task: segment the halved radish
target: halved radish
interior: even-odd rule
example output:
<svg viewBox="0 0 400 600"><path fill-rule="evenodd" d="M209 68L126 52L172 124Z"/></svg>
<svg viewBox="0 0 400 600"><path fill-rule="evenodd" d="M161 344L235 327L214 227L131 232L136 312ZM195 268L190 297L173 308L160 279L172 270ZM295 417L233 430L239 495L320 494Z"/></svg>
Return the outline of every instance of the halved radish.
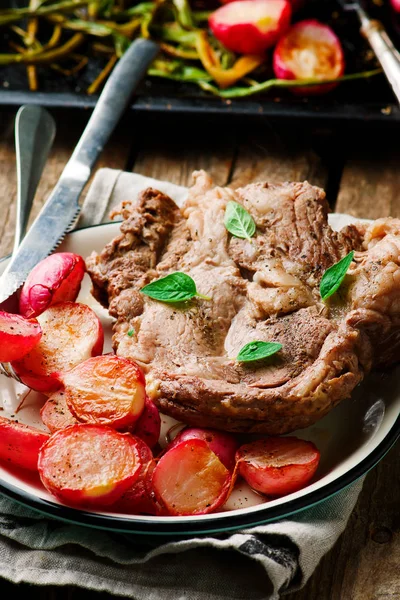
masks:
<svg viewBox="0 0 400 600"><path fill-rule="evenodd" d="M53 305L38 317L43 334L39 343L24 358L13 363L13 367L24 384L37 391L48 392L59 390L61 386L61 375L92 356L96 356L102 352L104 338L102 326L95 313L88 306L78 303L66 302Z"/></svg>
<svg viewBox="0 0 400 600"><path fill-rule="evenodd" d="M214 35L225 47L234 52L245 54L261 54L274 45L282 34L286 31L289 26L291 17L291 8L289 0L236 0L219 8L210 15L209 24Z"/></svg>
<svg viewBox="0 0 400 600"><path fill-rule="evenodd" d="M79 422L72 414L68 407L64 391L61 391L52 393L41 409L40 413L43 423L52 433L78 423Z"/></svg>
<svg viewBox="0 0 400 600"><path fill-rule="evenodd" d="M192 439L182 442L166 452L160 459L153 471L152 483L155 495L160 504L172 515L195 515L211 513L225 502L230 492L232 481L232 475L212 451L204 440Z"/></svg>
<svg viewBox="0 0 400 600"><path fill-rule="evenodd" d="M143 411L145 404L145 381L143 373L136 363L128 359L112 355L105 355L88 359L63 375L62 380L64 385L67 404L73 415L81 422L106 425L118 429L130 426L137 421Z"/></svg>
<svg viewBox="0 0 400 600"><path fill-rule="evenodd" d="M329 26L312 19L299 22L291 27L287 33L280 39L274 51L273 60L274 71L278 79L295 80L300 80L312 78L323 80L340 78L343 74L345 69L344 54L340 40ZM333 83L324 85L315 85L307 87L296 87L292 88L293 93L308 94L324 93L334 88L338 84Z"/></svg>
<svg viewBox="0 0 400 600"><path fill-rule="evenodd" d="M239 471L242 476L253 489L269 496L282 496L296 491L304 487L311 479L315 473L319 463L320 453L313 443L293 437L270 437L241 446L236 455Z"/></svg>
<svg viewBox="0 0 400 600"><path fill-rule="evenodd" d="M137 442L130 434L117 432L109 427L85 424L77 424L54 433L40 451L38 463L39 474L44 487L61 501L73 505L88 505L94 507L107 506L117 501L127 489L131 487L138 478L141 470L141 460Z"/></svg>
<svg viewBox="0 0 400 600"><path fill-rule="evenodd" d="M228 470L233 472L235 465L235 455L239 445L237 441L233 435L228 433L216 430L203 428L188 427L180 431L168 447L169 450L184 441L196 439L204 440L208 445L210 449L214 452L222 463Z"/></svg>
<svg viewBox="0 0 400 600"><path fill-rule="evenodd" d="M49 434L34 428L0 416L0 460L5 461L26 469L37 471L38 465L38 458L39 452L44 443L49 439Z"/></svg>
<svg viewBox="0 0 400 600"><path fill-rule="evenodd" d="M40 325L36 319L27 319L21 316L14 314L0 311L0 362L9 362L23 358L29 352L38 344L42 335L42 331Z"/></svg>
<svg viewBox="0 0 400 600"><path fill-rule="evenodd" d="M158 512L156 503L152 497L152 491L151 484L152 472L156 464L151 451L147 444L137 436L133 436L136 441L141 460L141 469L138 478L132 486L121 497L114 506L115 510L132 514L155 514Z"/></svg>
<svg viewBox="0 0 400 600"><path fill-rule="evenodd" d="M52 254L40 262L30 273L21 291L20 300L20 313L27 317L38 316L51 305L59 302L70 301L75 301L78 295L83 277L85 273L85 262L81 256L68 252Z"/></svg>
<svg viewBox="0 0 400 600"><path fill-rule="evenodd" d="M145 401L144 410L134 426L134 434L141 439L151 448L152 448L158 443L160 435L161 425L161 420L159 412L157 408L150 398L146 397Z"/></svg>

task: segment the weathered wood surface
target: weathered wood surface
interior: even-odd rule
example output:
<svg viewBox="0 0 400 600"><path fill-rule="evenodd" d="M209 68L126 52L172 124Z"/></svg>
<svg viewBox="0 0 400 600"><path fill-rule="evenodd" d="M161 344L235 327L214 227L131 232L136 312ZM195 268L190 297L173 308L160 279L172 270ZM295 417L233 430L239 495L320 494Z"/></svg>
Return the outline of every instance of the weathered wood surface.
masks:
<svg viewBox="0 0 400 600"><path fill-rule="evenodd" d="M186 121L180 128L176 122L152 118L122 125L103 153L99 165L131 170L184 185L190 184L192 170L203 168L209 171L217 184L237 186L259 179L273 181L309 179L310 183L327 188L331 208L370 219L389 215L400 216L400 173L398 157L392 150L381 151L382 143L366 149L350 135L345 157L333 133L325 130L315 132L284 130L262 123L257 123L245 128L228 124L224 129L220 123L196 127L196 135L188 135L194 124ZM367 477L361 495L344 533L330 553L324 557L310 580L302 590L285 596L288 600L400 600L400 465L397 448L393 449ZM12 246L16 184L14 172L13 113L0 115L0 255L6 254ZM35 213L56 181L83 127L86 116L81 115L68 122L63 121L65 113L57 117L58 132L55 145L35 200ZM31 600L92 600L109 595L72 588L40 588L0 581L0 596L6 597L18 591L29 594ZM395 148L396 137L394 131L392 143Z"/></svg>

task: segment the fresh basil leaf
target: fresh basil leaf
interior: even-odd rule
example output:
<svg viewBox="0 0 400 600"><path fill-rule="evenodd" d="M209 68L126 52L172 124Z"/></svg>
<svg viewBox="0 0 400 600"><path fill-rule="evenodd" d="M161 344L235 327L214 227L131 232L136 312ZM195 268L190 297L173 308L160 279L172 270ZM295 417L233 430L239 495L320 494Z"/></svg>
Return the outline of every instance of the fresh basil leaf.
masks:
<svg viewBox="0 0 400 600"><path fill-rule="evenodd" d="M182 302L187 301L196 296L210 301L210 298L197 292L196 285L193 279L185 273L177 272L169 274L165 277L152 282L141 289L142 293L156 300L164 302Z"/></svg>
<svg viewBox="0 0 400 600"><path fill-rule="evenodd" d="M134 335L134 330L132 329L130 329L127 333L128 336L131 337Z"/></svg>
<svg viewBox="0 0 400 600"><path fill-rule="evenodd" d="M246 344L240 351L236 359L237 361L242 362L250 362L263 359L268 357L276 353L282 349L282 345L280 343L259 341L254 341Z"/></svg>
<svg viewBox="0 0 400 600"><path fill-rule="evenodd" d="M336 292L340 286L354 257L354 251L352 251L338 262L333 265L326 270L321 280L320 287L320 293L322 300L325 300Z"/></svg>
<svg viewBox="0 0 400 600"><path fill-rule="evenodd" d="M234 201L229 201L225 210L224 225L229 232L236 237L250 240L256 230L256 225L254 220L250 214L238 203Z"/></svg>

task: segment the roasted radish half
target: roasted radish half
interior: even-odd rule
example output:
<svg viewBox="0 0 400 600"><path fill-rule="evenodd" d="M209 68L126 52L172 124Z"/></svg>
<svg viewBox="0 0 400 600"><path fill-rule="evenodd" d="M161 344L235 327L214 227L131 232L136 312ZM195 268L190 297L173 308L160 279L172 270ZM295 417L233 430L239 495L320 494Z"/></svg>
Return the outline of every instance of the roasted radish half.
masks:
<svg viewBox="0 0 400 600"><path fill-rule="evenodd" d="M89 359L64 374L62 378L68 407L73 415L81 422L106 425L118 429L126 428L136 422L144 410L145 404L145 381L143 373L136 363L128 359L112 355L105 355Z"/></svg>
<svg viewBox="0 0 400 600"><path fill-rule="evenodd" d="M52 393L41 409L40 413L43 423L52 433L78 423L79 422L72 414L68 407L64 391L61 391Z"/></svg>
<svg viewBox="0 0 400 600"><path fill-rule="evenodd" d="M21 291L20 300L20 313L27 317L31 317L38 316L51 305L59 302L70 301L75 301L78 295L83 277L85 273L85 263L81 256L71 253L56 253L41 261L30 273Z"/></svg>
<svg viewBox="0 0 400 600"><path fill-rule="evenodd" d="M318 466L320 458L320 453L313 443L293 437L270 437L241 446L236 455L239 472L251 487L255 490L269 496L282 496L296 491L306 486L314 475Z"/></svg>
<svg viewBox="0 0 400 600"><path fill-rule="evenodd" d="M289 0L238 0L224 5L210 15L209 24L214 35L225 47L234 52L245 54L262 54L269 48L273 46L290 25L291 13L291 6Z"/></svg>
<svg viewBox="0 0 400 600"><path fill-rule="evenodd" d="M0 362L9 362L23 358L29 352L39 343L42 335L42 331L40 325L36 319L29 319L10 313L0 311Z"/></svg>
<svg viewBox="0 0 400 600"><path fill-rule="evenodd" d="M275 49L273 57L273 67L277 78L289 80L300 80L314 78L322 81L336 79L343 75L345 68L345 61L342 46L339 39L330 27L315 20L306 20L293 25L289 30L280 40ZM333 83L324 85L314 85L307 87L292 87L293 93L310 94L324 93L334 88L338 84Z"/></svg>
<svg viewBox="0 0 400 600"><path fill-rule="evenodd" d="M191 439L180 443L169 450L162 456L154 469L152 479L153 490L158 501L170 515L198 515L210 513L223 505L229 494L232 484L232 474L222 463L206 442L200 439Z"/></svg>
<svg viewBox="0 0 400 600"><path fill-rule="evenodd" d="M152 472L156 464L151 451L145 442L136 436L132 436L135 438L141 461L141 468L138 478L135 482L122 496L114 506L115 510L132 514L155 514L158 512L156 504L152 497L152 488L151 486Z"/></svg>
<svg viewBox="0 0 400 600"><path fill-rule="evenodd" d="M118 500L126 490L130 488L138 478L141 470L141 460L137 442L129 433L124 434L104 426L78 424L59 431L52 435L40 451L38 463L39 474L44 486L62 502L73 505L88 505L92 507L100 507L112 504Z"/></svg>
<svg viewBox="0 0 400 600"><path fill-rule="evenodd" d="M235 465L235 455L239 445L237 441L233 435L228 433L212 429L189 427L181 431L174 439L169 446L168 450L176 446L183 441L198 439L205 441L209 447L217 456L222 463L228 470L233 472Z"/></svg>
<svg viewBox="0 0 400 600"><path fill-rule="evenodd" d="M68 302L53 305L38 317L43 334L39 343L22 359L12 363L14 369L24 384L35 390L45 392L57 391L61 386L61 375L92 356L99 355L102 351L104 338L102 326L95 313L86 305Z"/></svg>
<svg viewBox="0 0 400 600"><path fill-rule="evenodd" d="M38 467L38 458L40 449L49 438L49 434L45 432L38 430L33 427L22 424L0 416L0 460L4 461L25 469L37 471Z"/></svg>
<svg viewBox="0 0 400 600"><path fill-rule="evenodd" d="M161 420L159 412L157 408L150 398L146 397L145 401L144 410L134 426L134 434L141 439L151 448L152 448L158 443L160 435L161 425Z"/></svg>

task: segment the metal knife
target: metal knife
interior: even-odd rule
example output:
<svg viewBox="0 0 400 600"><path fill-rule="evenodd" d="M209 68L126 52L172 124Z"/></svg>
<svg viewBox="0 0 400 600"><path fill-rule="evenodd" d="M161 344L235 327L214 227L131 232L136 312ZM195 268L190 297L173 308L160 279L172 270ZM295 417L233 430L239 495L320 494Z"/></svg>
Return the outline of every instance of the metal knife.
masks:
<svg viewBox="0 0 400 600"><path fill-rule="evenodd" d="M138 39L133 43L117 63L102 92L90 119L74 151L53 191L0 278L0 303L3 302L19 289L34 266L53 251L61 241L69 228L75 221L80 211L78 200L83 188L88 180L95 162L127 106L134 90L146 72L147 68L158 52L158 44L146 39Z"/></svg>

